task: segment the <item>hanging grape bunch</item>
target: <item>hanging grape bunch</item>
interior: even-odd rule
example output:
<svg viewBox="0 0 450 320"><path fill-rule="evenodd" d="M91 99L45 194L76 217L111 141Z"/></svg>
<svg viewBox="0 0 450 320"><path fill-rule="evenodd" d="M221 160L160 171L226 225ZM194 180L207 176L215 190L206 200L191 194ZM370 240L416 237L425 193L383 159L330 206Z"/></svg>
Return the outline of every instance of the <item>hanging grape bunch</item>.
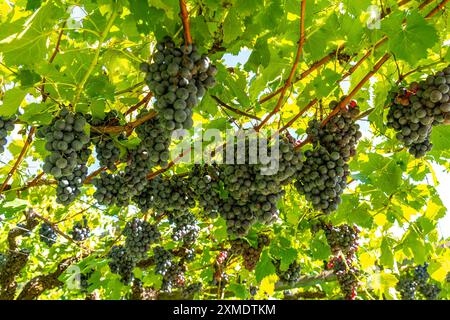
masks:
<svg viewBox="0 0 450 320"><path fill-rule="evenodd" d="M396 286L396 291L397 289L400 293L401 299L404 300L414 300L417 288L417 285L413 278L409 276L401 276Z"/></svg>
<svg viewBox="0 0 450 320"><path fill-rule="evenodd" d="M95 146L97 156L100 166L104 166L112 171L116 170L116 164L120 159L121 153L119 147L117 147L112 137L107 134L97 133L92 133L92 141ZM109 112L108 112L103 120L95 119L90 120L89 122L91 126L98 127L110 125L118 122L118 112L114 110ZM118 139L124 140L125 138L124 134L119 134Z"/></svg>
<svg viewBox="0 0 450 320"><path fill-rule="evenodd" d="M265 224L271 224L278 216L277 202L285 193L283 188L292 181L297 171L301 169L302 165L300 152L295 150L292 142L287 139L281 139L276 146L274 155L269 147L269 158L273 160L276 165L271 169L259 162L252 164L249 163L249 157L252 153L251 148L258 145L247 140L245 144L245 164L236 164L238 160L238 155L234 155L234 164L226 163L219 165L220 173L220 183L228 193L228 198L223 200L220 205L220 214L227 222L227 229L229 234L239 237L245 236L253 225L258 222Z"/></svg>
<svg viewBox="0 0 450 320"><path fill-rule="evenodd" d="M17 115L15 115L9 118L1 117L0 115L0 156L5 150L5 146L7 143L7 137L10 132L14 129L14 124L17 119Z"/></svg>
<svg viewBox="0 0 450 320"><path fill-rule="evenodd" d="M148 153L149 162L151 167L158 165L165 167L170 157L169 148L171 140L170 132L164 129L161 124L159 118L154 118L149 121L144 122L144 123L136 128L136 132L138 136L141 140L141 144L145 147ZM150 112L146 109L144 109L138 114L138 119L145 116Z"/></svg>
<svg viewBox="0 0 450 320"><path fill-rule="evenodd" d="M172 235L172 239L175 241L182 241L186 244L193 244L197 239L198 235L200 231L200 227L197 224L197 220L193 214L189 212L182 214L177 214L173 215L173 214L169 216L169 222L173 224Z"/></svg>
<svg viewBox="0 0 450 320"><path fill-rule="evenodd" d="M124 236L126 237L125 242L125 248L129 256L136 260L140 260L146 257L151 244L155 243L159 241L161 236L156 226L151 224L148 222L134 217L132 221L128 221L123 231Z"/></svg>
<svg viewBox="0 0 450 320"><path fill-rule="evenodd" d="M125 284L129 284L134 278L133 270L136 265L136 260L129 256L126 249L122 246L113 246L107 256L110 260L109 265L111 272L117 274L121 276L121 281Z"/></svg>
<svg viewBox="0 0 450 320"><path fill-rule="evenodd" d="M219 194L219 180L220 172L216 165L203 165L195 164L190 173L188 185L190 186L195 199L197 201L205 216L213 219L217 217L220 207L221 200Z"/></svg>
<svg viewBox="0 0 450 320"><path fill-rule="evenodd" d="M298 171L298 179L295 185L300 194L305 195L306 200L310 202L315 210L319 210L328 214L336 210L341 201L341 195L347 186L347 178L350 173L347 162L356 154L356 146L358 141L362 135L359 129L359 125L355 123L355 118L359 113L359 109L353 100L345 110L340 110L338 114L333 117L322 127L320 121L314 120L310 121L307 131L312 140L313 145L313 149L305 151L305 159L302 169ZM333 109L339 104L335 101L330 103L330 108Z"/></svg>
<svg viewBox="0 0 450 320"><path fill-rule="evenodd" d="M155 269L155 273L160 275L165 276L165 275L173 265L173 257L172 253L159 246L153 249L155 263L156 265Z"/></svg>
<svg viewBox="0 0 450 320"><path fill-rule="evenodd" d="M336 275L342 292L346 300L354 300L357 295L357 288L359 287L359 283L358 276L360 275L360 271L353 265L351 260L345 259L341 256L333 257L327 265L328 269L333 270Z"/></svg>
<svg viewBox="0 0 450 320"><path fill-rule="evenodd" d="M64 107L50 125L40 128L37 133L38 138L44 138L46 142L45 147L51 154L45 158L43 169L45 173L53 175L57 181L57 202L64 205L67 205L74 201L81 193L80 189L87 175L87 168L86 164L91 152L89 148L90 140L90 136L85 131L86 119L81 113L73 113Z"/></svg>
<svg viewBox="0 0 450 320"><path fill-rule="evenodd" d="M266 235L262 234L258 236L258 243L256 248L254 247L244 239L236 239L231 242L231 247L230 252L239 255L243 256L243 262L244 266L247 270L252 271L256 266L260 258L261 253L264 248L270 244L270 238Z"/></svg>
<svg viewBox="0 0 450 320"><path fill-rule="evenodd" d="M345 224L338 226L334 226L330 224L324 224L323 227L327 240L333 254L334 255L341 253L348 257L352 255L357 251L358 245L357 241L358 239L358 229L354 226L350 226Z"/></svg>
<svg viewBox="0 0 450 320"><path fill-rule="evenodd" d="M161 212L177 212L183 214L186 210L195 206L195 202L192 193L187 185L188 181L175 175L167 177L158 176L150 181L142 192L135 196L133 199L142 212L146 212L151 208Z"/></svg>
<svg viewBox="0 0 450 320"><path fill-rule="evenodd" d="M437 284L431 283L430 275L428 272L428 263L424 263L424 265L419 265L412 269L408 268L400 277L398 282L396 288L400 293L401 298L404 300L414 300L421 297L427 300L433 300L437 299L441 291L441 289Z"/></svg>
<svg viewBox="0 0 450 320"><path fill-rule="evenodd" d="M279 277L280 281L282 281L293 284L299 280L301 276L301 268L296 261L292 262L288 267L287 270L281 270L281 261L279 260L274 260L273 262L275 266L277 275Z"/></svg>
<svg viewBox="0 0 450 320"><path fill-rule="evenodd" d="M101 172L99 176L94 179L93 182L95 189L94 197L98 203L107 206L117 205L119 206L128 204L129 196L125 193L126 189L122 188L123 184L123 176L120 174L116 175L105 172Z"/></svg>
<svg viewBox="0 0 450 320"><path fill-rule="evenodd" d="M55 231L51 225L47 223L43 223L40 228L39 231L40 240L46 244L50 247L55 243L57 239L57 235Z"/></svg>
<svg viewBox="0 0 450 320"><path fill-rule="evenodd" d="M170 37L166 36L163 41L157 43L156 48L157 50L153 57L153 64L142 63L140 67L141 71L146 72L146 83L155 95L156 100L155 107L156 111L159 112L162 125L166 130L171 131L177 129L189 129L193 126L192 115L192 109L198 104L200 99L204 96L206 89L215 86L215 76L217 72L217 68L213 66L207 56L202 56L198 51L196 45L185 45L180 48L176 48L175 43Z"/></svg>
<svg viewBox="0 0 450 320"><path fill-rule="evenodd" d="M80 221L76 222L74 226L70 233L73 240L76 241L83 241L87 239L89 237L90 233L90 229L88 225L87 218L83 216L83 221Z"/></svg>
<svg viewBox="0 0 450 320"><path fill-rule="evenodd" d="M392 104L387 115L387 126L397 131L396 137L408 150L414 157L419 158L423 156L432 149L430 138L432 127L444 123L447 118L450 111L450 66L432 76L428 76L426 80L412 83L408 89L403 88L398 92L393 92L390 96Z"/></svg>
<svg viewBox="0 0 450 320"><path fill-rule="evenodd" d="M163 282L161 288L162 292L171 292L173 288L180 288L184 286L185 282L185 278L184 274L185 268L180 264L173 264L167 271L164 275L163 278Z"/></svg>
<svg viewBox="0 0 450 320"><path fill-rule="evenodd" d="M122 175L123 179L123 189L122 193L128 196L129 199L143 191L146 187L148 183L147 176L148 173L152 167L152 165L149 160L149 154L147 150L144 145L140 145L135 149L130 151L128 156L127 165Z"/></svg>

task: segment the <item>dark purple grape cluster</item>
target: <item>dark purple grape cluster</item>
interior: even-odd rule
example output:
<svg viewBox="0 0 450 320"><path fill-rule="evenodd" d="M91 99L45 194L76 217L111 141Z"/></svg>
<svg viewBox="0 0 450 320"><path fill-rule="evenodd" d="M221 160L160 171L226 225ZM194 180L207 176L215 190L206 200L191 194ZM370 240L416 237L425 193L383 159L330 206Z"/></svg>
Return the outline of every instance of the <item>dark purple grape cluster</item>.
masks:
<svg viewBox="0 0 450 320"><path fill-rule="evenodd" d="M216 165L202 165L196 164L192 169L190 173L188 185L189 185L196 201L197 201L205 216L212 218L216 218L219 213L221 200L219 194L219 179L220 173Z"/></svg>
<svg viewBox="0 0 450 320"><path fill-rule="evenodd" d="M188 185L188 181L175 175L168 177L159 176L151 180L145 188L137 195L133 199L142 212L146 212L150 209L153 209L159 212L174 212L175 215L182 213L195 206L195 201Z"/></svg>
<svg viewBox="0 0 450 320"><path fill-rule="evenodd" d="M306 159L303 163L302 169L298 171L297 179L295 186L300 194L305 195L306 200L312 204L313 208L322 212L328 214L336 210L341 201L341 195L347 186L347 178L350 173L348 163L351 157L355 155L357 143L362 135L359 129L359 125L355 123L355 118L359 113L359 109L355 103L351 102L346 110L342 110L328 121L323 127L317 119L310 121L307 131L313 143L313 149L305 152ZM335 109L338 103L334 101L330 104L330 108Z"/></svg>
<svg viewBox="0 0 450 320"><path fill-rule="evenodd" d="M169 131L177 129L189 129L193 126L192 113L192 109L198 104L200 99L205 95L207 88L212 88L215 84L215 76L217 73L217 68L212 65L208 57L199 53L195 45L187 45L177 48L174 42L170 37L166 36L163 41L158 42L156 46L157 50L153 56L153 63L141 63L140 70L146 73L146 77L145 81L154 94L156 99L155 108L159 114L161 123L164 128Z"/></svg>
<svg viewBox="0 0 450 320"><path fill-rule="evenodd" d="M278 218L278 212L277 204L279 200L285 193L283 188L291 182L297 171L302 168L301 153L295 149L291 140L282 138L275 143L275 148L268 148L268 158L272 164L276 164L271 169L269 164L263 164L261 159L253 159L254 164L250 161L257 151L259 143L258 139L247 138L243 150L239 149L239 142L233 146L239 151L233 153L234 163L223 163L218 166L220 172L219 183L228 194L227 198L220 202L220 214L226 220L228 233L233 236L244 237L255 223L269 224ZM243 158L243 164L239 164Z"/></svg>
<svg viewBox="0 0 450 320"><path fill-rule="evenodd" d="M412 155L417 158L422 157L433 148L430 141L430 137L433 126L442 124L447 119L450 112L450 65L443 70L433 75L428 76L425 81L411 83L408 89L402 88L397 92L392 92L389 97L391 104L387 117L387 126L397 131L396 138L407 147Z"/></svg>
<svg viewBox="0 0 450 320"><path fill-rule="evenodd" d="M161 235L156 226L151 224L148 222L134 217L131 221L128 221L123 231L124 236L126 237L124 246L129 256L138 261L144 259L147 255L148 250L153 243L159 242Z"/></svg>
<svg viewBox="0 0 450 320"><path fill-rule="evenodd" d="M87 168L86 164L91 152L89 148L90 142L90 136L85 129L87 122L85 117L79 113L73 113L64 107L50 125L41 127L37 133L37 138L44 138L46 142L45 147L51 154L45 158L43 169L45 173L53 175L57 181L57 202L64 205L67 205L74 201L81 193L81 188L87 175Z"/></svg>
<svg viewBox="0 0 450 320"><path fill-rule="evenodd" d="M327 265L328 269L333 270L337 277L341 291L343 294L346 300L354 300L357 295L357 289L359 286L359 282L358 278L360 274L360 270L355 267L350 259L345 259L341 256L336 256L338 257L333 257Z"/></svg>
<svg viewBox="0 0 450 320"><path fill-rule="evenodd" d="M435 284L428 283L423 286L419 287L419 292L423 295L426 300L434 300L438 299L438 297L441 291L441 288L436 284Z"/></svg>
<svg viewBox="0 0 450 320"><path fill-rule="evenodd" d="M173 254L169 251L159 246L158 246L153 249L154 258L155 262L155 273L160 275L165 276L165 275L173 265Z"/></svg>
<svg viewBox="0 0 450 320"><path fill-rule="evenodd" d="M424 287L427 283L430 277L429 273L428 272L428 263L424 263L424 265L419 265L415 267L414 272L414 279L416 282L419 288L422 287Z"/></svg>
<svg viewBox="0 0 450 320"><path fill-rule="evenodd" d="M136 132L141 141L141 145L147 150L150 164L151 168L158 165L165 167L170 159L170 155L169 148L171 141L171 137L170 132L163 128L160 121L158 117L145 122L136 128ZM142 109L138 116L138 119L145 116L150 112L146 109Z"/></svg>
<svg viewBox="0 0 450 320"><path fill-rule="evenodd" d="M180 264L173 264L172 266L168 268L167 272L164 274L163 278L163 282L161 288L162 292L171 292L175 288L180 288L184 287L185 283L185 278L184 274L185 272L185 268Z"/></svg>
<svg viewBox="0 0 450 320"><path fill-rule="evenodd" d="M85 240L89 237L90 233L90 229L88 225L87 217L83 217L83 221L79 221L74 224L73 229L69 232L71 236L74 241L83 241Z"/></svg>
<svg viewBox="0 0 450 320"><path fill-rule="evenodd" d="M39 232L40 240L46 244L48 245L46 246L52 247L55 243L57 239L57 235L54 229L50 224L46 223L42 223L41 228L40 226Z"/></svg>
<svg viewBox="0 0 450 320"><path fill-rule="evenodd" d="M169 221L172 225L173 223L172 236L173 241L181 241L185 244L193 244L197 240L199 232L200 232L200 228L197 224L197 220L195 216L191 213L187 211L187 212L180 214L177 212L169 216Z"/></svg>
<svg viewBox="0 0 450 320"><path fill-rule="evenodd" d="M121 154L120 148L116 145L112 137L108 134L96 133L95 130L92 136L92 141L95 146L96 156L99 162L100 166L106 166L109 170L113 171L117 170L116 163L120 160ZM88 119L88 121L93 127L105 126L119 123L118 122L118 112L114 110L107 113L104 119ZM116 138L124 140L125 136L121 134Z"/></svg>
<svg viewBox="0 0 450 320"><path fill-rule="evenodd" d="M122 283L128 284L132 282L134 278L133 270L136 265L136 260L131 257L123 246L113 246L107 256L110 260L109 265L111 272L118 274L121 278Z"/></svg>
<svg viewBox="0 0 450 320"><path fill-rule="evenodd" d="M230 252L237 255L241 255L243 258L243 263L245 268L250 271L254 270L254 269L259 261L261 253L264 247L268 246L270 243L270 239L267 235L261 234L258 237L258 243L256 248L251 245L250 243L243 239L238 239L231 241L231 245Z"/></svg>
<svg viewBox="0 0 450 320"><path fill-rule="evenodd" d="M5 150L5 146L7 143L7 137L8 135L14 128L15 121L17 120L17 116L13 116L8 118L2 117L0 117L0 156Z"/></svg>
<svg viewBox="0 0 450 320"><path fill-rule="evenodd" d="M442 289L436 284L430 283L430 276L428 272L428 263L424 263L424 265L417 265L411 272L411 268L409 268L401 275L397 284L396 288L400 293L402 300L414 300L418 298L423 298L429 300L433 300L437 299Z"/></svg>
<svg viewBox="0 0 450 320"><path fill-rule="evenodd" d="M112 174L105 172L101 172L101 174L92 181L94 185L96 190L93 196L97 201L100 204L107 206L117 205L118 206L124 206L128 205L129 201L129 196L127 193L125 188L122 188L123 184L123 175L119 174Z"/></svg>
<svg viewBox="0 0 450 320"><path fill-rule="evenodd" d="M299 280L301 276L301 266L295 261L293 262L289 265L287 270L281 270L281 261L279 260L274 260L273 262L275 266L277 275L278 275L280 281L281 281L293 284Z"/></svg>
<svg viewBox="0 0 450 320"><path fill-rule="evenodd" d="M415 298L416 293L417 289L417 283L415 282L413 278L407 275L408 276L401 276L396 286L396 288L400 293L402 301L403 300L414 300Z"/></svg>
<svg viewBox="0 0 450 320"><path fill-rule="evenodd" d="M338 226L334 226L330 224L324 224L323 227L326 237L328 243L334 256L340 253L344 254L344 256L349 257L353 255L357 251L358 247L358 235L359 231L356 227L345 224Z"/></svg>

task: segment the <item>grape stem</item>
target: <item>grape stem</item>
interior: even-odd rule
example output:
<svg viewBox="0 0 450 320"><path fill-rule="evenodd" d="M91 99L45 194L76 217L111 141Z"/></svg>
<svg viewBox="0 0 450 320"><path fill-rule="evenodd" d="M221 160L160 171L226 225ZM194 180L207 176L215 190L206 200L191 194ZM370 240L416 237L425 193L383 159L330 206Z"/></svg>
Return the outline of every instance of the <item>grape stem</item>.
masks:
<svg viewBox="0 0 450 320"><path fill-rule="evenodd" d="M49 59L48 63L51 64L54 60L57 54L60 50L60 46L62 37L64 32L64 28L66 24L66 22L64 22L59 33L55 47L54 51L53 52ZM42 79L42 83L40 89L40 91L42 96L42 100L44 103L47 99L49 95L48 93L45 93L45 86L46 80L44 76Z"/></svg>
<svg viewBox="0 0 450 320"><path fill-rule="evenodd" d="M327 124L329 120L348 104L351 100L356 94L365 84L382 66L386 61L388 61L392 54L386 53L375 65L372 70L367 73L366 75L355 87L345 98L340 101L336 107L325 119L322 123L322 127Z"/></svg>
<svg viewBox="0 0 450 320"><path fill-rule="evenodd" d="M154 118L157 114L155 111L151 111L144 116L126 124L122 126L105 126L91 127L91 130L95 132L100 133L116 134L124 132L126 132L129 136L133 130L137 127L146 122Z"/></svg>
<svg viewBox="0 0 450 320"><path fill-rule="evenodd" d="M424 8L429 4L433 2L435 0L427 0L425 1L419 5L419 10L423 9Z"/></svg>
<svg viewBox="0 0 450 320"><path fill-rule="evenodd" d="M429 18L432 17L442 10L444 7L450 0L444 0L439 4L426 15L425 18Z"/></svg>
<svg viewBox="0 0 450 320"><path fill-rule="evenodd" d="M185 0L181 0L179 1L180 7L180 15L182 20L184 33L185 44L187 45L191 45L192 43L192 39L191 35L190 28L189 16Z"/></svg>
<svg viewBox="0 0 450 320"><path fill-rule="evenodd" d="M0 187L0 193L2 193L5 189L8 184L9 181L12 177L22 161L29 147L32 143L34 134L37 128L33 127L30 130L30 131L19 155L13 166L7 175L3 183Z"/></svg>
<svg viewBox="0 0 450 320"><path fill-rule="evenodd" d="M300 37L299 44L297 50L295 59L289 75L284 85L281 90L277 103L274 109L263 119L259 125L254 128L257 132L277 113L278 113L282 106L286 92L288 87L290 87L299 63L299 60L302 53L305 40L305 28L304 24L305 20L306 0L302 0L301 4L300 31Z"/></svg>
<svg viewBox="0 0 450 320"><path fill-rule="evenodd" d="M148 103L153 96L153 95L150 91L143 99L133 106L127 110L124 114L124 116L126 116L130 114L136 110L141 106Z"/></svg>
<svg viewBox="0 0 450 320"><path fill-rule="evenodd" d="M389 53L386 53L376 64L371 71L366 74L366 75L355 87L345 98L340 101L336 107L322 122L321 127L325 126L331 118L335 116L341 109L348 105L348 104L354 96L364 85L381 67L391 56ZM305 145L311 142L311 137L308 136L305 140L296 145L295 149L299 149Z"/></svg>
<svg viewBox="0 0 450 320"><path fill-rule="evenodd" d="M306 77L321 66L325 64L335 57L337 54L345 48L345 46L341 46L313 64L310 68L295 78L294 83L296 83ZM352 67L344 77L344 79L350 75L361 65L363 61L367 59L373 51L383 44L388 38L383 37L373 48L367 50L366 54ZM275 96L282 92L283 88L280 88L275 91L263 97L259 101L259 103L262 104L268 101ZM411 2L411 0L403 0L398 5L399 7ZM385 18L390 12L388 9L386 14L383 14L381 18ZM355 54L352 55L355 56Z"/></svg>
<svg viewBox="0 0 450 320"><path fill-rule="evenodd" d="M328 62L336 55L337 51L337 49L326 56L312 64L310 68L309 68L305 71L295 78L294 83L295 83L303 79L309 75L320 67ZM262 104L268 101L275 96L281 93L281 92L283 88L279 88L279 89L263 97L259 100L259 103Z"/></svg>
<svg viewBox="0 0 450 320"><path fill-rule="evenodd" d="M94 57L89 67L84 74L83 78L78 84L76 89L75 96L74 100L72 104L75 107L78 102L80 98L81 93L86 83L97 64L100 54L101 49L112 26L118 14L117 11L116 5L114 5L112 12L108 20L105 30L101 33L101 37L99 40L98 45L96 49Z"/></svg>
<svg viewBox="0 0 450 320"><path fill-rule="evenodd" d="M373 47L367 50L365 54L361 59L356 62L356 64L351 67L348 72L344 74L340 80L337 81L340 82L348 77L353 74L356 70L364 61L370 57L372 53L388 40L389 39L385 36L377 42Z"/></svg>
<svg viewBox="0 0 450 320"><path fill-rule="evenodd" d="M235 113L252 119L257 120L261 120L260 118L254 115L252 115L241 110L235 108L227 104L221 100L216 96L215 95L211 95L211 96L218 104L227 109Z"/></svg>

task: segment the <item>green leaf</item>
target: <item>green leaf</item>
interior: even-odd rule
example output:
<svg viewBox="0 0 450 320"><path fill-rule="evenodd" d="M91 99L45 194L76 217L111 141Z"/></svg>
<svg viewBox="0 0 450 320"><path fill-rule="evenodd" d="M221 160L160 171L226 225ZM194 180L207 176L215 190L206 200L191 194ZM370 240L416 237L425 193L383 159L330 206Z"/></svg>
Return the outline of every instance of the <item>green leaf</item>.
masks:
<svg viewBox="0 0 450 320"><path fill-rule="evenodd" d="M93 117L97 119L104 119L105 117L105 113L106 105L104 100L96 100L91 103L90 108L91 112Z"/></svg>
<svg viewBox="0 0 450 320"><path fill-rule="evenodd" d="M26 88L32 86L41 80L41 77L36 73L32 70L24 69L20 69L17 75L17 78L20 83L21 86Z"/></svg>
<svg viewBox="0 0 450 320"><path fill-rule="evenodd" d="M243 24L242 20L238 18L238 14L237 10L231 9L228 13L223 25L223 31L224 35L223 40L225 45L230 43L240 36L244 27Z"/></svg>
<svg viewBox="0 0 450 320"><path fill-rule="evenodd" d="M261 66L262 67L265 68L269 66L271 55L267 41L268 37L264 37L258 38L250 56L245 66L250 70L257 72Z"/></svg>
<svg viewBox="0 0 450 320"><path fill-rule="evenodd" d="M241 299L248 299L249 295L248 290L245 285L233 283L228 286L228 289L233 292L235 296Z"/></svg>
<svg viewBox="0 0 450 320"><path fill-rule="evenodd" d="M0 108L0 116L7 117L9 117L17 113L18 110L21 104L27 93L27 91L18 87L15 87L11 89L7 91L6 91L3 99L3 103Z"/></svg>
<svg viewBox="0 0 450 320"><path fill-rule="evenodd" d="M414 261L418 264L423 264L427 259L427 252L423 238L418 234L414 231L410 230L405 238L403 242L403 243L407 249L408 248L414 257Z"/></svg>
<svg viewBox="0 0 450 320"><path fill-rule="evenodd" d="M280 268L283 272L289 268L289 265L293 263L296 259L297 255L297 251L293 248L291 246L291 242L287 239L283 237L278 239L280 240L279 241L274 243L271 245L270 250L271 254L277 259L281 261Z"/></svg>
<svg viewBox="0 0 450 320"><path fill-rule="evenodd" d="M393 52L397 59L404 60L412 66L416 66L418 61L423 58L427 58L428 54L427 50L433 47L439 39L435 28L429 23L417 12L412 12L406 16L406 25L404 28L402 23L403 19L402 15L398 14L388 17L386 21L383 20L382 29L389 38L389 49Z"/></svg>
<svg viewBox="0 0 450 320"><path fill-rule="evenodd" d="M261 255L261 256L260 260L256 266L255 270L255 274L257 282L261 282L264 277L275 274L276 272L275 266L272 263L268 253L268 250L264 250Z"/></svg>
<svg viewBox="0 0 450 320"><path fill-rule="evenodd" d="M380 249L381 251L380 259L380 263L385 266L392 269L394 265L394 256L393 249L390 243L393 241L389 238L385 237L382 240Z"/></svg>
<svg viewBox="0 0 450 320"><path fill-rule="evenodd" d="M325 239L318 234L316 234L314 238L312 240L310 244L310 246L313 258L319 260L324 260L328 258L331 254L331 252L330 248Z"/></svg>
<svg viewBox="0 0 450 320"><path fill-rule="evenodd" d="M32 103L27 106L24 113L18 118L21 120L29 124L38 125L43 125L50 124L53 118L53 116L51 113L52 110L55 110L55 106L51 104L37 103Z"/></svg>
<svg viewBox="0 0 450 320"><path fill-rule="evenodd" d="M133 0L129 0L130 4L130 10L132 14L136 24L137 28L140 33L148 33L150 30L150 28L152 20L150 17L151 11L150 13L150 8L148 2L149 1Z"/></svg>
<svg viewBox="0 0 450 320"><path fill-rule="evenodd" d="M28 206L28 202L27 200L19 199L14 197L14 199L10 199L9 201L2 204L0 204L0 210L4 216L8 219L12 217L18 212L23 210Z"/></svg>
<svg viewBox="0 0 450 320"><path fill-rule="evenodd" d="M26 29L22 32L18 32L14 37L1 41L0 42L0 52L3 53L6 63L10 65L33 65L44 60L47 50L47 39L53 33L53 28L59 19L64 19L66 15L65 11L54 2L48 2L39 8L31 20L27 22Z"/></svg>
<svg viewBox="0 0 450 320"><path fill-rule="evenodd" d="M390 161L387 166L383 167L383 171L374 172L369 176L374 186L378 187L380 189L388 194L391 194L398 189L398 187L402 184L403 180L402 179L402 175L403 171L401 169L395 161Z"/></svg>
<svg viewBox="0 0 450 320"><path fill-rule="evenodd" d="M105 75L100 75L98 76L94 76L90 78L86 85L85 91L89 98L104 98L114 102L114 95L115 87L109 81L108 77Z"/></svg>
<svg viewBox="0 0 450 320"><path fill-rule="evenodd" d="M26 10L31 10L33 11L37 9L41 6L42 0L27 0Z"/></svg>

